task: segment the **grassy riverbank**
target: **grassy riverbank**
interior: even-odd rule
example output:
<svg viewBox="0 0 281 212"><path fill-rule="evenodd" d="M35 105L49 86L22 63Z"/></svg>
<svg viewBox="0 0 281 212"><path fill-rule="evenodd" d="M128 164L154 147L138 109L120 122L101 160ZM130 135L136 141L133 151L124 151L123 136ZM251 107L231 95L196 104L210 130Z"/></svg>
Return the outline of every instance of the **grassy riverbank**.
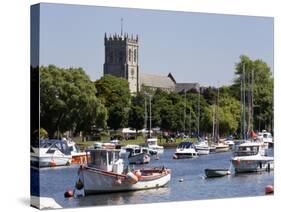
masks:
<svg viewBox="0 0 281 212"><path fill-rule="evenodd" d="M164 146L164 148L175 148L180 142L184 141L184 139L178 138L174 140L176 141L170 142L166 142L166 140L164 139L158 139L158 145ZM123 146L135 144L136 145L145 145L145 139L142 137L137 137L137 139L133 139L120 141L120 144ZM92 145L96 142L100 142L104 143L109 141L109 139L104 139L106 140L98 141L77 141L76 143L83 149L84 149ZM188 141L192 141L193 142L197 140L196 138L190 138L192 139L188 139Z"/></svg>

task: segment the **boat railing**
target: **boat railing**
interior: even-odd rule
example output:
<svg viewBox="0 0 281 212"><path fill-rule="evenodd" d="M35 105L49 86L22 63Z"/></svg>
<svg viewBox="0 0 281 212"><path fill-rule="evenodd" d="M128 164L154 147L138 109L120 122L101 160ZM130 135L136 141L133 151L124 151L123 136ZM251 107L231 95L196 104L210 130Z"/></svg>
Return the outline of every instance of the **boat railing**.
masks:
<svg viewBox="0 0 281 212"><path fill-rule="evenodd" d="M248 156L257 155L258 153L258 151L250 151L244 150L240 150L234 153L235 156Z"/></svg>

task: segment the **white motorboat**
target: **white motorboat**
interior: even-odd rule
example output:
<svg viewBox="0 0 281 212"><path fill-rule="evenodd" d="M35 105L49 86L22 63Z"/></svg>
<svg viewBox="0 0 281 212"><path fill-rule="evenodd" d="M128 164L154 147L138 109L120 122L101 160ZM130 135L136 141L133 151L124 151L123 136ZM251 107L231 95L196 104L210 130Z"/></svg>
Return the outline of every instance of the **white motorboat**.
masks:
<svg viewBox="0 0 281 212"><path fill-rule="evenodd" d="M266 148L263 142L246 142L239 145L234 153L234 157L231 160L232 163L236 172L238 173L243 172L250 172L269 171L274 168L274 158L272 157L266 156L265 148L266 150Z"/></svg>
<svg viewBox="0 0 281 212"><path fill-rule="evenodd" d="M58 166L69 165L71 164L72 156L66 141L60 140L40 140L39 148L36 148L32 147L31 150L31 165L37 167L49 167Z"/></svg>
<svg viewBox="0 0 281 212"><path fill-rule="evenodd" d="M192 158L197 157L198 155L195 148L194 144L190 142L181 142L177 147L176 151L173 157L175 159Z"/></svg>
<svg viewBox="0 0 281 212"><path fill-rule="evenodd" d="M78 179L75 186L76 187L75 194L88 195L88 194L105 193L113 192L128 191L148 189L157 188L165 186L170 180L171 176L171 170L163 167L161 168L151 168L135 170L129 170L124 161L120 156L120 150L108 149L93 149L89 151L89 159L87 165L81 166L78 172Z"/></svg>
<svg viewBox="0 0 281 212"><path fill-rule="evenodd" d="M271 148L273 147L274 141L273 143L273 138L270 132L268 132L265 130L264 130L260 133L258 133L258 138L257 136L258 141L264 142L266 145L266 147Z"/></svg>
<svg viewBox="0 0 281 212"><path fill-rule="evenodd" d="M208 155L210 151L210 148L208 144L208 141L204 140L202 140L198 142L194 145L197 153L199 155Z"/></svg>
<svg viewBox="0 0 281 212"><path fill-rule="evenodd" d="M128 160L130 164L143 164L148 163L150 162L150 158L148 149L147 148L143 148L138 145L128 145L126 146L121 148L121 154L125 155L125 154L129 153L128 156Z"/></svg>
<svg viewBox="0 0 281 212"><path fill-rule="evenodd" d="M216 153L225 152L229 151L229 145L225 143L220 143L222 142L218 143L218 144L214 146L216 147L215 150Z"/></svg>
<svg viewBox="0 0 281 212"><path fill-rule="evenodd" d="M164 147L159 145L158 146L158 142L157 138L148 138L146 141L147 146L148 148L153 150L157 150L158 154L162 154L164 151Z"/></svg>

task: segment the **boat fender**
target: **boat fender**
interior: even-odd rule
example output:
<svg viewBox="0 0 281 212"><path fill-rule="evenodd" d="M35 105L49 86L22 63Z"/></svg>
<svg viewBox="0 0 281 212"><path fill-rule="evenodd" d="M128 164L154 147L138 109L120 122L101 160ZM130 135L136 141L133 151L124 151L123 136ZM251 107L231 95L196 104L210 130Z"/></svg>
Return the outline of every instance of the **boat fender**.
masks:
<svg viewBox="0 0 281 212"><path fill-rule="evenodd" d="M64 197L67 198L73 197L74 193L73 190L69 190L64 193Z"/></svg>
<svg viewBox="0 0 281 212"><path fill-rule="evenodd" d="M231 175L231 171L228 170L227 173L227 175Z"/></svg>
<svg viewBox="0 0 281 212"><path fill-rule="evenodd" d="M76 182L75 187L75 188L79 190L83 189L84 185L82 181L81 181L79 177L79 180Z"/></svg>
<svg viewBox="0 0 281 212"><path fill-rule="evenodd" d="M138 182L138 177L135 175L133 174L135 173L129 172L126 176L127 179L130 184L134 184Z"/></svg>
<svg viewBox="0 0 281 212"><path fill-rule="evenodd" d="M173 159L177 159L177 156L175 155L173 155Z"/></svg>
<svg viewBox="0 0 281 212"><path fill-rule="evenodd" d="M56 165L55 161L52 160L49 164L50 167L55 167Z"/></svg>
<svg viewBox="0 0 281 212"><path fill-rule="evenodd" d="M117 178L113 183L114 186L120 186L122 183L121 179L117 177Z"/></svg>
<svg viewBox="0 0 281 212"><path fill-rule="evenodd" d="M267 185L265 188L265 194L273 194L274 193L274 189L272 185Z"/></svg>
<svg viewBox="0 0 281 212"><path fill-rule="evenodd" d="M140 170L136 170L134 173L134 174L139 180L141 178L141 174L142 175Z"/></svg>
<svg viewBox="0 0 281 212"><path fill-rule="evenodd" d="M237 160L236 162L237 166L240 166L240 160Z"/></svg>

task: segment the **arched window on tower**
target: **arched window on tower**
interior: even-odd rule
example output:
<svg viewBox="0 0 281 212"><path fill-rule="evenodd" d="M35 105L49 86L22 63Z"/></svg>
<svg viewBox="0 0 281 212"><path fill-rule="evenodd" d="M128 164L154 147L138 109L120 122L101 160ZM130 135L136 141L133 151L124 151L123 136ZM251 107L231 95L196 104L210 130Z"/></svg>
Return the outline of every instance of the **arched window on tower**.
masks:
<svg viewBox="0 0 281 212"><path fill-rule="evenodd" d="M123 60L123 52L121 51L119 51L119 62L121 63Z"/></svg>
<svg viewBox="0 0 281 212"><path fill-rule="evenodd" d="M132 55L131 49L129 49L129 54L128 52L129 56L129 61L131 61L131 55L132 57L131 53Z"/></svg>
<svg viewBox="0 0 281 212"><path fill-rule="evenodd" d="M136 62L137 58L137 52L135 48L134 50L134 62Z"/></svg>
<svg viewBox="0 0 281 212"><path fill-rule="evenodd" d="M109 56L109 62L113 62L113 51L110 51Z"/></svg>

